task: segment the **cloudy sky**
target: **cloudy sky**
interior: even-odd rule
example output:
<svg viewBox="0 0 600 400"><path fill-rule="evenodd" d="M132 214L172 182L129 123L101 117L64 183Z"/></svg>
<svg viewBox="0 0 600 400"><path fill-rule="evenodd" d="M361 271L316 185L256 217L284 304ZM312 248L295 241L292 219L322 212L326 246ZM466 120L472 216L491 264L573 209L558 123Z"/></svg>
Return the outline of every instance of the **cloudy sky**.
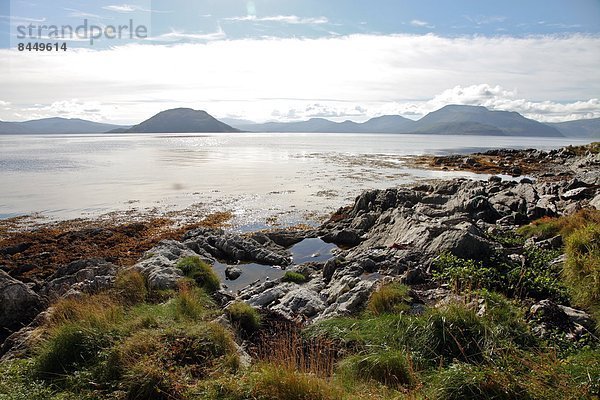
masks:
<svg viewBox="0 0 600 400"><path fill-rule="evenodd" d="M600 116L600 0L518 0L492 1L470 0L195 0L126 0L122 2L90 0L0 0L0 120L10 121L59 116L127 124L136 123L164 109L179 107L201 108L218 117L256 120L299 120L314 117L359 121L385 114L398 114L415 119L446 104L471 104L518 112L541 121L559 121ZM91 44L89 36L52 37L50 25L76 27L87 24L81 32L90 33L93 26L103 34ZM67 52L18 52L19 42L67 42ZM140 37L128 35L128 27L142 27ZM113 37L118 26L127 26L120 40Z"/></svg>

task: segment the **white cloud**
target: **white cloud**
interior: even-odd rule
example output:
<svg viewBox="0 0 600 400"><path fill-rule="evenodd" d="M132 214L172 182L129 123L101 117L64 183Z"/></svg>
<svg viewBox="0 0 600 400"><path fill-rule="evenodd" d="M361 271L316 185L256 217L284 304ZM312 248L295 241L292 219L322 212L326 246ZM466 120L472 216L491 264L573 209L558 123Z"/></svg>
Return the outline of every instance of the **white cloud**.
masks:
<svg viewBox="0 0 600 400"><path fill-rule="evenodd" d="M148 38L148 40L159 41L159 42L164 41L168 42L173 41L173 42L182 40L201 41L206 41L221 40L227 38L225 33L219 25L217 31L210 33L187 33L183 31L173 30L171 32L157 36L157 37Z"/></svg>
<svg viewBox="0 0 600 400"><path fill-rule="evenodd" d="M121 13L131 13L137 11L152 11L136 5L125 4L121 4L119 5L110 5L102 7L104 9L110 11Z"/></svg>
<svg viewBox="0 0 600 400"><path fill-rule="evenodd" d="M435 26L425 21L420 20L416 19L414 19L410 21L410 25L418 27L434 28Z"/></svg>
<svg viewBox="0 0 600 400"><path fill-rule="evenodd" d="M263 22L277 22L289 24L326 24L330 21L325 17L313 17L305 18L294 15L282 15L272 16L258 17L255 15L246 15L248 16L230 17L224 19L231 21L240 21Z"/></svg>
<svg viewBox="0 0 600 400"><path fill-rule="evenodd" d="M0 119L15 119L34 103L42 104L37 114L54 112L53 105L78 99L81 104L98 103L95 107L73 106L73 111L87 118L85 110L97 109L96 118L121 122L137 122L163 109L184 106L204 109L217 116L238 115L248 119L271 120L273 111L299 118L322 115L359 120L362 113L365 118L377 115L399 113L416 117L448 103L481 104L492 108L514 110L539 119L556 121L584 116L600 116L600 106L597 99L600 92L600 37L580 35L524 37L464 37L446 38L433 35L357 35L311 39L273 38L261 39L211 40L199 34L172 31L171 36L191 35L202 42L163 45L133 44L100 50L70 49L65 53L46 53L43 57L5 49L0 51L0 84L3 100L11 103L11 111L1 111ZM211 34L214 39L222 39L226 34L219 31ZM364 112L357 111L356 107L363 107Z"/></svg>

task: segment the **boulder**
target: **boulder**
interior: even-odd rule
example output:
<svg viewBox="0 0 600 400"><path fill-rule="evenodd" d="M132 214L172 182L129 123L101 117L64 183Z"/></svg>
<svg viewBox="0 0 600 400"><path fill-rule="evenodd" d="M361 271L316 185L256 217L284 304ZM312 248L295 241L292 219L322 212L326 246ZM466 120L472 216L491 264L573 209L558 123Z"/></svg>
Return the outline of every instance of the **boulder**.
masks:
<svg viewBox="0 0 600 400"><path fill-rule="evenodd" d="M59 298L67 295L71 296L83 293L95 293L112 287L117 271L117 266L102 259L95 258L95 259L78 260L61 267L52 275L47 279L47 283L42 288L40 293L45 296L51 301L55 301Z"/></svg>
<svg viewBox="0 0 600 400"><path fill-rule="evenodd" d="M6 335L19 329L31 322L36 315L43 310L45 304L43 300L24 283L13 278L3 271L0 271L0 339L4 339Z"/></svg>
<svg viewBox="0 0 600 400"><path fill-rule="evenodd" d="M225 273L226 279L231 280L235 280L239 278L242 274L242 270L239 268L232 266L227 266L225 270Z"/></svg>

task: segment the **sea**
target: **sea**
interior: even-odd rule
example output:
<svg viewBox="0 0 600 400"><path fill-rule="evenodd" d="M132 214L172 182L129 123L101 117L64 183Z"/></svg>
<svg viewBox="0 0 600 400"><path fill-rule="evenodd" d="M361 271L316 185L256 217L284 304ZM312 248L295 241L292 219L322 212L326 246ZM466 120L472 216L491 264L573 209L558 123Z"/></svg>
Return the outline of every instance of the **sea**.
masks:
<svg viewBox="0 0 600 400"><path fill-rule="evenodd" d="M0 135L0 219L31 215L51 220L61 220L77 218L96 218L106 214L184 216L189 220L201 218L211 212L226 211L232 213L236 225L248 229L319 221L334 210L349 203L364 190L386 188L439 178L463 177L473 179L487 179L489 175L450 171L434 171L412 168L407 161L412 156L429 154L434 155L463 154L497 148L533 148L545 150L592 142L586 139L522 137L385 134L303 133L255 133L173 134L158 134Z"/></svg>

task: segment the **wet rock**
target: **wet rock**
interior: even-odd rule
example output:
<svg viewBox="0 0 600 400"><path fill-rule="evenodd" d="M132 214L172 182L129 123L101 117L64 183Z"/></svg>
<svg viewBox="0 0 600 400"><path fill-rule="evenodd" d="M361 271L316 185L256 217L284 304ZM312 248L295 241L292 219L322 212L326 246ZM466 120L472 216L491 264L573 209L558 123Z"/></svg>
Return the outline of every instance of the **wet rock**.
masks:
<svg viewBox="0 0 600 400"><path fill-rule="evenodd" d="M488 180L489 182L494 183L498 183L502 182L502 178L499 176L493 175L488 178Z"/></svg>
<svg viewBox="0 0 600 400"><path fill-rule="evenodd" d="M225 269L225 273L226 279L231 280L235 280L239 278L242 274L242 270L239 268L233 266L229 266Z"/></svg>
<svg viewBox="0 0 600 400"><path fill-rule="evenodd" d="M3 248L0 249L0 254L9 255L13 255L24 252L25 251L32 246L33 243L29 242L23 242L25 243L20 243L15 245Z"/></svg>
<svg viewBox="0 0 600 400"><path fill-rule="evenodd" d="M339 230L335 230L326 234L322 238L323 241L336 244L337 245L354 246L358 245L361 241L360 232L354 229L343 229Z"/></svg>
<svg viewBox="0 0 600 400"><path fill-rule="evenodd" d="M272 241L276 244L282 247L286 248L298 243L307 238L316 237L316 233L313 231L307 231L302 230L298 231L274 231L263 234L268 237Z"/></svg>
<svg viewBox="0 0 600 400"><path fill-rule="evenodd" d="M255 262L260 264L286 266L291 263L291 254L282 247L277 245L273 242L265 235L259 235L255 237L263 241L264 245L250 237L246 237L236 234L203 229L197 229L187 233L185 237L185 244L198 253L207 253L216 258L221 258L233 261ZM266 237L269 242L265 241Z"/></svg>
<svg viewBox="0 0 600 400"><path fill-rule="evenodd" d="M13 278L1 270L0 272L0 341L5 338L7 334L18 330L29 323L44 308L45 302L25 284Z"/></svg>

